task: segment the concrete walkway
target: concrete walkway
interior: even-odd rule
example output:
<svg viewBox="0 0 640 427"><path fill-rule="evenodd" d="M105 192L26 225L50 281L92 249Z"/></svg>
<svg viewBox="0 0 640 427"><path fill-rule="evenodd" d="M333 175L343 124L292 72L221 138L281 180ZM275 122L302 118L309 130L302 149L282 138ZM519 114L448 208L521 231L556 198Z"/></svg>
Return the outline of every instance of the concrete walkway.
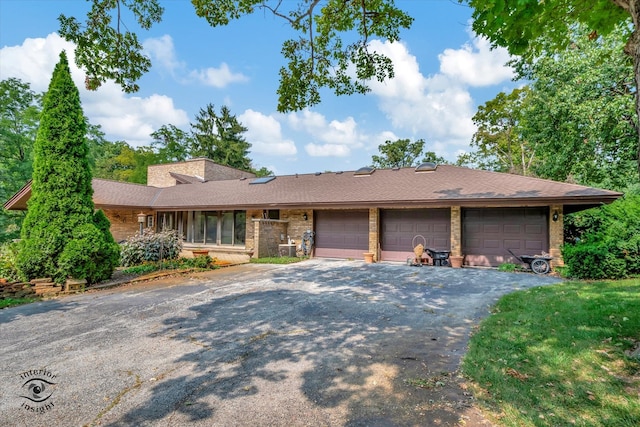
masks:
<svg viewBox="0 0 640 427"><path fill-rule="evenodd" d="M291 265L245 265L94 292L0 310L0 425L51 426L93 425L114 426L364 426L486 425L457 371L470 332L500 296L515 290L560 282L555 277L442 267L411 267L392 263L366 264L359 261L313 260Z"/></svg>

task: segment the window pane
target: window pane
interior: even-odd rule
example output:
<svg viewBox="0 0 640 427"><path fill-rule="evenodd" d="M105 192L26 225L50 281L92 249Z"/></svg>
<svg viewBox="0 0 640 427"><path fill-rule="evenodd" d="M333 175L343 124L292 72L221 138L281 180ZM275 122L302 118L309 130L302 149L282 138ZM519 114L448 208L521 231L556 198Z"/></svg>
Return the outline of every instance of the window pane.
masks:
<svg viewBox="0 0 640 427"><path fill-rule="evenodd" d="M234 245L239 245L244 246L245 242L246 218L246 211L236 211L235 214L234 235L235 237L234 241Z"/></svg>
<svg viewBox="0 0 640 427"><path fill-rule="evenodd" d="M201 211L194 211L194 237L193 243L204 243L205 216L205 213Z"/></svg>
<svg viewBox="0 0 640 427"><path fill-rule="evenodd" d="M234 212L222 212L221 237L221 244L226 244L231 245L233 242Z"/></svg>
<svg viewBox="0 0 640 427"><path fill-rule="evenodd" d="M217 212L207 212L206 219L206 244L217 244L218 226L218 219Z"/></svg>

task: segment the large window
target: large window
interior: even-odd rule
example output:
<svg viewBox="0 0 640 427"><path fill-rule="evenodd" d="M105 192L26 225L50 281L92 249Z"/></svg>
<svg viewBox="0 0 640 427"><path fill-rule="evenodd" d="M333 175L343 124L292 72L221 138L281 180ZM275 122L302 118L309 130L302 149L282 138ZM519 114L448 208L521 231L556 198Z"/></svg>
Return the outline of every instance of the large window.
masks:
<svg viewBox="0 0 640 427"><path fill-rule="evenodd" d="M211 245L225 245L244 246L245 242L246 219L246 215L245 211L183 211L181 212L158 212L157 217L157 230L172 229L176 229L182 236L183 240L187 243L195 243Z"/></svg>

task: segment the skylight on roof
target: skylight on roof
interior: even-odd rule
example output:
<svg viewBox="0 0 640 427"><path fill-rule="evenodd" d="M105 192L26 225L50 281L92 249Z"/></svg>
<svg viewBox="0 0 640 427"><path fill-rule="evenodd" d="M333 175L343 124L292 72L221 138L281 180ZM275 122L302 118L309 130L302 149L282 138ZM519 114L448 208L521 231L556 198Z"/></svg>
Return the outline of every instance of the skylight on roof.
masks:
<svg viewBox="0 0 640 427"><path fill-rule="evenodd" d="M425 162L416 167L415 172L426 172L435 171L437 167L437 164L433 162Z"/></svg>
<svg viewBox="0 0 640 427"><path fill-rule="evenodd" d="M275 179L277 177L273 176L266 176L268 177L263 177L257 178L253 180L249 183L250 185L257 184L265 184Z"/></svg>
<svg viewBox="0 0 640 427"><path fill-rule="evenodd" d="M367 167L362 167L356 171L354 172L354 176L368 176L372 174L375 170L375 168L366 166Z"/></svg>

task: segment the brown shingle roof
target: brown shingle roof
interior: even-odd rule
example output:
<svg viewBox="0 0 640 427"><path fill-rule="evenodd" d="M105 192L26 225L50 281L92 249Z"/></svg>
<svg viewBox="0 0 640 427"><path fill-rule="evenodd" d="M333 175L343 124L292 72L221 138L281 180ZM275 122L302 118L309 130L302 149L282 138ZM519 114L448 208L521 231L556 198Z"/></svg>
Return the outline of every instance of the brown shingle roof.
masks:
<svg viewBox="0 0 640 427"><path fill-rule="evenodd" d="M621 196L620 193L571 184L507 174L484 171L446 165L442 165L432 172L416 173L413 168L378 170L368 176L354 176L354 172L312 174L280 176L265 184L251 184L252 179L211 182L163 189L154 203L155 209L166 209L188 207L213 209L263 207L308 207L431 205L447 206L452 205L544 205L552 203L567 204L593 204L612 201Z"/></svg>
<svg viewBox="0 0 640 427"><path fill-rule="evenodd" d="M457 205L472 206L516 206L560 204L567 206L589 206L610 202L620 197L621 193L577 185L515 175L478 170L440 164L435 171L417 173L411 168L377 170L369 176L354 176L354 172L310 174L279 176L265 184L251 184L255 178L204 182L161 188L97 179L93 179L94 201L97 207L146 207L158 210L173 209L197 210L202 209L294 208L301 207L321 208L326 207L443 206Z"/></svg>

